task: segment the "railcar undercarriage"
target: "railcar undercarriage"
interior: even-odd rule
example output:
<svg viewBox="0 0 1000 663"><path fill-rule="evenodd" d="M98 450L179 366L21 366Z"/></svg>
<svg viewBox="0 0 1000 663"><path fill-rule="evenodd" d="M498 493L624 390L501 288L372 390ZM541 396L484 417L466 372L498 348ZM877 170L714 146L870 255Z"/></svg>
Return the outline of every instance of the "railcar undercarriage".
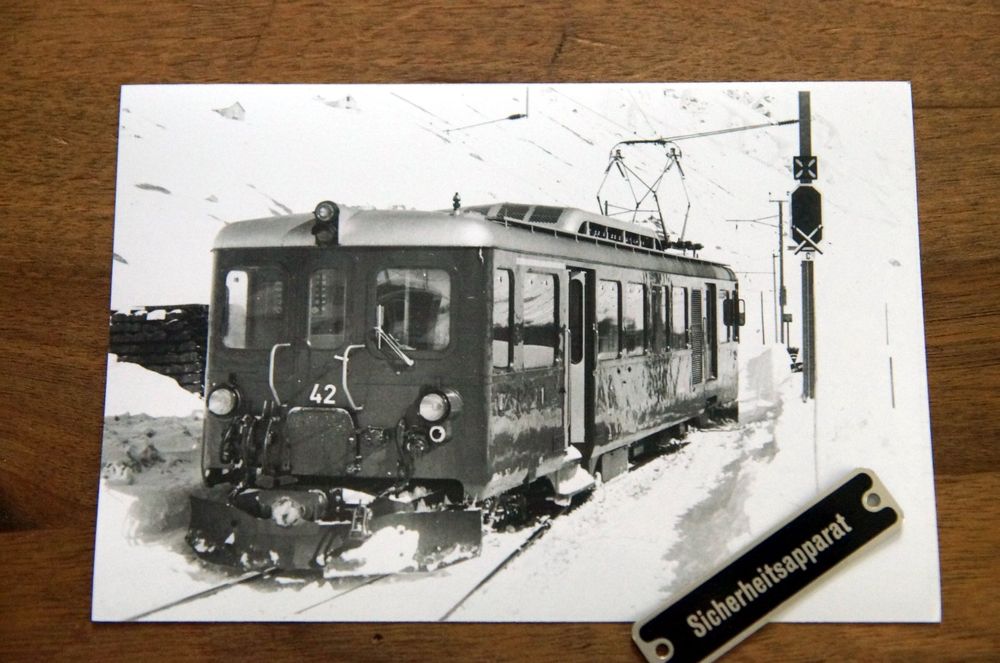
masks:
<svg viewBox="0 0 1000 663"><path fill-rule="evenodd" d="M376 573L430 569L477 555L481 547L483 511L463 501L460 485L439 481L418 482L411 480L414 458L424 452L427 442L401 422L394 430L352 430L350 440L375 435L386 436L398 452L396 478L368 479L358 476L362 458L358 455L345 465L344 478L292 475L289 460L293 451L287 435L287 417L283 409L265 406L260 415L247 415L234 419L222 438L221 458L231 466L224 472L212 472L206 478L208 484L221 484L204 496L191 496L191 520L186 539L198 555L208 561L246 569L321 570L328 574L366 573L372 569L366 562L378 558Z"/></svg>
<svg viewBox="0 0 1000 663"><path fill-rule="evenodd" d="M279 569L287 571L321 571L326 575L362 575L430 570L479 555L484 527L499 530L526 525L565 510L577 495L587 493L595 484L592 476L577 463L568 463L562 471L473 504L461 497L461 487L454 482L416 481L410 477L414 455L420 455L422 446L408 441L405 426L396 427L400 439L399 476L396 480L378 480L355 477L338 481L312 477L296 477L282 471L281 417L266 409L251 426L249 422L233 423L245 432L233 447L238 456L227 475L213 479L221 485L191 498L191 520L186 540L201 558L214 563L246 569ZM688 421L633 442L606 456L623 455L625 468L681 448ZM560 474L581 474L590 479L571 495L560 496L553 488ZM702 427L733 413L733 408L710 408L690 422Z"/></svg>

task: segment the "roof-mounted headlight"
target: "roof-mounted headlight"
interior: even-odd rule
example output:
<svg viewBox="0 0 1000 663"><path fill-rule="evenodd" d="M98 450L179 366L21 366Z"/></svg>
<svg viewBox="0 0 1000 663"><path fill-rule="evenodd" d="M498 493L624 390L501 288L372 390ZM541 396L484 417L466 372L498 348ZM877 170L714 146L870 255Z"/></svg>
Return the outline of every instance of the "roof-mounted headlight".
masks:
<svg viewBox="0 0 1000 663"><path fill-rule="evenodd" d="M317 245L322 246L329 246L338 244L339 232L339 216L340 210L336 203L329 201L323 201L317 205L314 211L314 224L311 232L315 236Z"/></svg>
<svg viewBox="0 0 1000 663"><path fill-rule="evenodd" d="M314 211L314 215L317 221L326 222L333 220L339 211L338 205L330 201L323 201L317 205Z"/></svg>

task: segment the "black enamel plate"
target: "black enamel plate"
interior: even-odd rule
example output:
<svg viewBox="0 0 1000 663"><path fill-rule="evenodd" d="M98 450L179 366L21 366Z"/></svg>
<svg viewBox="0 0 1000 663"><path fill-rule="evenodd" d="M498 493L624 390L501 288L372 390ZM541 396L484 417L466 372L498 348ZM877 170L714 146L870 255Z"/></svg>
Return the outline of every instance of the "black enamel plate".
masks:
<svg viewBox="0 0 1000 663"><path fill-rule="evenodd" d="M724 568L671 604L633 625L633 639L648 661L654 663L714 660L765 624L770 614L813 582L864 546L901 524L902 512L872 471L861 469L854 472L838 487L790 521L763 538Z"/></svg>

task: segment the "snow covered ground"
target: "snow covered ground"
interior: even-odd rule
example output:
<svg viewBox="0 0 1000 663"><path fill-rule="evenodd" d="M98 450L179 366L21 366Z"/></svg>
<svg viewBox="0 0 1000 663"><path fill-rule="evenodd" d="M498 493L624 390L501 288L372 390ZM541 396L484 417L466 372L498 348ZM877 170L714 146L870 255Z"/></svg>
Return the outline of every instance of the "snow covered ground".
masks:
<svg viewBox="0 0 1000 663"><path fill-rule="evenodd" d="M145 414L156 417L171 416L188 416L203 409L203 404L200 397L183 389L179 389L177 383L171 378L145 369L137 364L120 361L111 353L108 357L108 373L105 400L105 417L128 414Z"/></svg>
<svg viewBox="0 0 1000 663"><path fill-rule="evenodd" d="M789 371L783 348L766 347L753 363L749 388L741 392L741 409L748 415L737 425L690 431L681 450L655 459L599 487L587 502L554 521L550 531L472 598L454 615L454 620L603 621L611 614L624 621L635 621L726 561L762 532L790 514L811 491L812 451L799 445L812 424L810 409L798 398L799 382ZM782 420L775 416L783 410L793 410Z"/></svg>
<svg viewBox="0 0 1000 663"><path fill-rule="evenodd" d="M800 444L812 427L811 406L801 403L799 381L790 373L784 348L769 346L743 364L742 422L690 433L680 450L656 458L600 487L579 506L555 518L549 530L457 610L450 620L536 621L633 621L737 552L756 535L793 511L793 506L812 493L812 447ZM138 474L134 485L118 486L102 481L95 586L94 617L103 620L125 619L218 584L238 574L199 561L183 542L187 497L198 485L197 469L187 460L179 463L160 463ZM231 587L207 598L156 613L150 620L437 620L528 537L530 528L515 532L488 532L481 556L431 573L404 574L361 587L361 579L286 578ZM119 429L112 420L109 435ZM143 425L132 432L143 437ZM109 443L108 455L117 447Z"/></svg>
<svg viewBox="0 0 1000 663"><path fill-rule="evenodd" d="M794 620L935 621L940 618L937 548L923 345L912 133L908 89L904 84L784 84L701 85L315 86L132 86L123 88L111 308L208 301L212 237L232 220L311 210L322 198L363 206L441 209L457 189L466 205L507 200L591 208L613 144L624 139L685 134L795 117L797 90L812 90L814 151L819 155L825 222L824 254L817 259L818 400L802 404L798 377L785 374L783 350L768 350L775 339L771 257L776 245L773 202L795 186L789 170L798 145L795 126L681 142L685 180L670 172L660 193L670 232L681 233L690 199L685 237L706 244L702 256L730 263L740 277L748 324L741 343L742 426L737 430L696 432L688 446L600 488L464 606L454 619L633 619L792 512L856 466L872 467L907 513L901 535L835 576L784 616ZM186 508L175 498L196 483L197 397L172 391L162 377L110 361L106 412L123 438L151 440L169 461L132 472L132 484L102 482L95 568L94 616L117 620L228 576L190 556L173 525ZM792 345L799 345L799 257L785 256ZM634 168L649 176L663 165L661 152L645 148L626 154ZM104 440L118 461L142 456L144 447ZM339 599L314 613L325 619L356 619L338 611ZM383 620L392 618L395 599L378 598ZM528 118L471 126L523 112L530 93ZM626 200L621 185L603 193ZM300 592L325 592L319 583Z"/></svg>

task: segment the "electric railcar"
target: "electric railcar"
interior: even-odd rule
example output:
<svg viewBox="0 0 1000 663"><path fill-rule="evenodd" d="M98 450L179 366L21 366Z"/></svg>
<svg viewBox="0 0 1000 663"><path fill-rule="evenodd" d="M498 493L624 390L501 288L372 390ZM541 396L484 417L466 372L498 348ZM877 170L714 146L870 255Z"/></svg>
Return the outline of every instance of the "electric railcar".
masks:
<svg viewBox="0 0 1000 663"><path fill-rule="evenodd" d="M737 397L737 350L742 313L735 274L723 265L668 252L661 237L648 229L577 209L507 203L439 212L361 210L324 202L312 213L228 224L217 236L205 391L207 411L203 439L203 475L206 485L227 485L193 498L189 543L207 559L249 567L322 568L384 527L403 526L420 531L419 560L442 560L459 547L473 555L478 545L484 513L536 489L559 503L628 469L629 450L658 433L714 412L733 412Z"/></svg>

